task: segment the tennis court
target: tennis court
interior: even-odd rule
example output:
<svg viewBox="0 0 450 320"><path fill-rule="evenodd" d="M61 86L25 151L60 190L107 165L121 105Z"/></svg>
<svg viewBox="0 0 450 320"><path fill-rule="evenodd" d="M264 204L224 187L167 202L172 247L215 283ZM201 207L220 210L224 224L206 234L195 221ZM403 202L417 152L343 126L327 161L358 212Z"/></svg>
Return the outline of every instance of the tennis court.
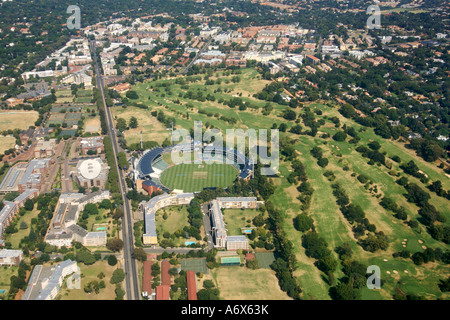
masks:
<svg viewBox="0 0 450 320"><path fill-rule="evenodd" d="M206 263L206 258L195 258L191 259L183 259L180 261L181 265L181 269L185 271L191 270L197 273L197 272L205 274L208 273L208 269Z"/></svg>
<svg viewBox="0 0 450 320"><path fill-rule="evenodd" d="M261 252L263 253L255 253L255 256L258 262L259 267L262 268L270 268L270 266L275 260L275 258L274 253L270 252L264 253L266 252Z"/></svg>

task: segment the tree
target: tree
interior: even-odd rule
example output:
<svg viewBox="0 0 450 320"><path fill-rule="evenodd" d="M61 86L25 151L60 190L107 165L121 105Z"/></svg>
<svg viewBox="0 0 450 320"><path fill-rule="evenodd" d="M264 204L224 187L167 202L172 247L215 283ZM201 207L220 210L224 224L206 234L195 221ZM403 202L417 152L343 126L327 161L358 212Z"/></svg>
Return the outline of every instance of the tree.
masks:
<svg viewBox="0 0 450 320"><path fill-rule="evenodd" d="M133 255L135 259L142 262L146 260L147 259L147 255L143 248L135 248L133 252Z"/></svg>
<svg viewBox="0 0 450 320"><path fill-rule="evenodd" d="M123 246L123 242L121 239L117 238L112 238L107 241L106 246L108 249L109 250L116 252L122 250Z"/></svg>
<svg viewBox="0 0 450 320"><path fill-rule="evenodd" d="M127 128L127 125L125 119L121 118L118 118L116 124L116 130L117 128L120 132L124 132Z"/></svg>
<svg viewBox="0 0 450 320"><path fill-rule="evenodd" d="M129 121L129 127L132 128L137 128L138 126L138 121L136 117L132 116Z"/></svg>
<svg viewBox="0 0 450 320"><path fill-rule="evenodd" d="M332 136L332 138L336 141L345 141L345 140L347 136L347 134L346 133L342 131L338 131L337 133Z"/></svg>
<svg viewBox="0 0 450 320"><path fill-rule="evenodd" d="M129 90L128 92L127 90L126 97L129 99L134 99L132 100L139 99L139 97L137 93L135 93L137 92L133 90Z"/></svg>
<svg viewBox="0 0 450 320"><path fill-rule="evenodd" d="M330 271L332 272L335 271L338 264L337 260L332 256L330 255L328 255L319 260L317 264L318 268L322 271L326 273Z"/></svg>
<svg viewBox="0 0 450 320"><path fill-rule="evenodd" d="M125 279L125 273L123 269L119 268L115 270L114 271L111 277L110 282L112 284L117 284L121 282Z"/></svg>
<svg viewBox="0 0 450 320"><path fill-rule="evenodd" d="M317 162L317 163L320 167L324 168L328 165L328 161L329 162L327 158L320 158Z"/></svg>
<svg viewBox="0 0 450 320"><path fill-rule="evenodd" d="M359 300L360 298L360 294L358 290L354 288L353 287L350 283L339 283L335 288L336 299L339 300Z"/></svg>
<svg viewBox="0 0 450 320"><path fill-rule="evenodd" d="M31 199L27 199L24 204L24 206L25 210L30 211L32 211L34 207L34 203Z"/></svg>
<svg viewBox="0 0 450 320"><path fill-rule="evenodd" d="M108 258L108 264L111 266L115 266L117 263L118 262L116 257L113 255L109 255Z"/></svg>
<svg viewBox="0 0 450 320"><path fill-rule="evenodd" d="M307 231L313 228L314 226L314 222L312 218L305 214L300 214L295 217L294 220L294 226L296 230L303 232Z"/></svg>
<svg viewBox="0 0 450 320"><path fill-rule="evenodd" d="M84 211L90 215L96 215L98 214L98 210L97 205L92 203L89 203L85 205Z"/></svg>

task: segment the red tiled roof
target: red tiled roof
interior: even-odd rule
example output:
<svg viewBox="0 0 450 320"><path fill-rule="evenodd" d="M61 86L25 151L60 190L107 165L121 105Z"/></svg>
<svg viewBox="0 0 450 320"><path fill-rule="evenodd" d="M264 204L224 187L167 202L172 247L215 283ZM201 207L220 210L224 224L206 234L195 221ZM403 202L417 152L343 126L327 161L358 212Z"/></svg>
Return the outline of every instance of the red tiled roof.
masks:
<svg viewBox="0 0 450 320"><path fill-rule="evenodd" d="M151 271L152 262L150 261L144 261L143 266L143 292L147 292L148 295L151 295L152 291L152 274L151 276L152 269Z"/></svg>
<svg viewBox="0 0 450 320"><path fill-rule="evenodd" d="M165 260L161 262L161 284L164 285L171 285L171 278L169 273L170 265L169 261Z"/></svg>
<svg viewBox="0 0 450 320"><path fill-rule="evenodd" d="M196 281L195 272L191 270L190 271L186 271L187 289L188 300L197 300L196 283Z"/></svg>
<svg viewBox="0 0 450 320"><path fill-rule="evenodd" d="M156 287L156 300L170 300L170 296L169 292L170 290L170 286L166 285L161 285Z"/></svg>

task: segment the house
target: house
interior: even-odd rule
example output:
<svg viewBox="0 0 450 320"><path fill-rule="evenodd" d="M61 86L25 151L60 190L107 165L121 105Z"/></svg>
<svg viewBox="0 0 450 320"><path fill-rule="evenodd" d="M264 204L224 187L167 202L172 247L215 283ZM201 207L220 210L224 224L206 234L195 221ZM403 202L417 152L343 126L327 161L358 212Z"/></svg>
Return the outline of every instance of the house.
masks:
<svg viewBox="0 0 450 320"><path fill-rule="evenodd" d="M320 59L312 55L306 55L306 61L307 61L313 64L318 64L320 63Z"/></svg>
<svg viewBox="0 0 450 320"><path fill-rule="evenodd" d="M82 155L93 154L100 154L104 152L103 136L98 136L96 137L92 137L82 138L80 142Z"/></svg>
<svg viewBox="0 0 450 320"><path fill-rule="evenodd" d="M152 265L152 261L147 260L143 262L143 277L142 296L144 297L148 297L152 295L152 273L151 275L152 269L151 270Z"/></svg>
<svg viewBox="0 0 450 320"><path fill-rule="evenodd" d="M156 287L156 300L170 300L170 286L166 285L160 285Z"/></svg>
<svg viewBox="0 0 450 320"><path fill-rule="evenodd" d="M189 270L187 271L186 272L187 292L188 300L197 300L196 280L196 276L194 271L190 270Z"/></svg>
<svg viewBox="0 0 450 320"><path fill-rule="evenodd" d="M161 263L161 284L164 285L170 286L171 284L171 277L169 273L170 266L170 262L167 260L163 260Z"/></svg>
<svg viewBox="0 0 450 320"><path fill-rule="evenodd" d="M3 249L4 250L0 250L0 266L19 266L20 263L23 259L23 253L21 250L17 250Z"/></svg>
<svg viewBox="0 0 450 320"><path fill-rule="evenodd" d="M39 159L44 158L48 158L53 156L55 151L56 145L56 139L50 139L48 140L38 140L34 149L34 157Z"/></svg>

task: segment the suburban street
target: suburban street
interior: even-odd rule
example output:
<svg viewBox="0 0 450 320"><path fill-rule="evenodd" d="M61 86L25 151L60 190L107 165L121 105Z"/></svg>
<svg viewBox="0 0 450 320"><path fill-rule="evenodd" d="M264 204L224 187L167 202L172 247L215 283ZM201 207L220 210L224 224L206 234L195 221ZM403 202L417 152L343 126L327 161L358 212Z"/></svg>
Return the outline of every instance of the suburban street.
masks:
<svg viewBox="0 0 450 320"><path fill-rule="evenodd" d="M90 41L90 47L95 65L96 85L100 91L105 109L106 120L108 128L108 134L111 140L112 148L115 160L115 170L117 170L119 177L119 189L122 195L124 205L123 208L124 215L122 219L122 238L124 246L123 248L124 266L126 276L125 280L126 284L126 296L127 300L139 300L140 296L139 282L137 275L136 262L132 255L134 248L132 217L131 207L128 199L126 196L127 192L127 188L122 171L118 167L118 163L117 159L118 155L118 145L111 114L107 106L104 91L104 85L101 70L96 53L95 41Z"/></svg>

